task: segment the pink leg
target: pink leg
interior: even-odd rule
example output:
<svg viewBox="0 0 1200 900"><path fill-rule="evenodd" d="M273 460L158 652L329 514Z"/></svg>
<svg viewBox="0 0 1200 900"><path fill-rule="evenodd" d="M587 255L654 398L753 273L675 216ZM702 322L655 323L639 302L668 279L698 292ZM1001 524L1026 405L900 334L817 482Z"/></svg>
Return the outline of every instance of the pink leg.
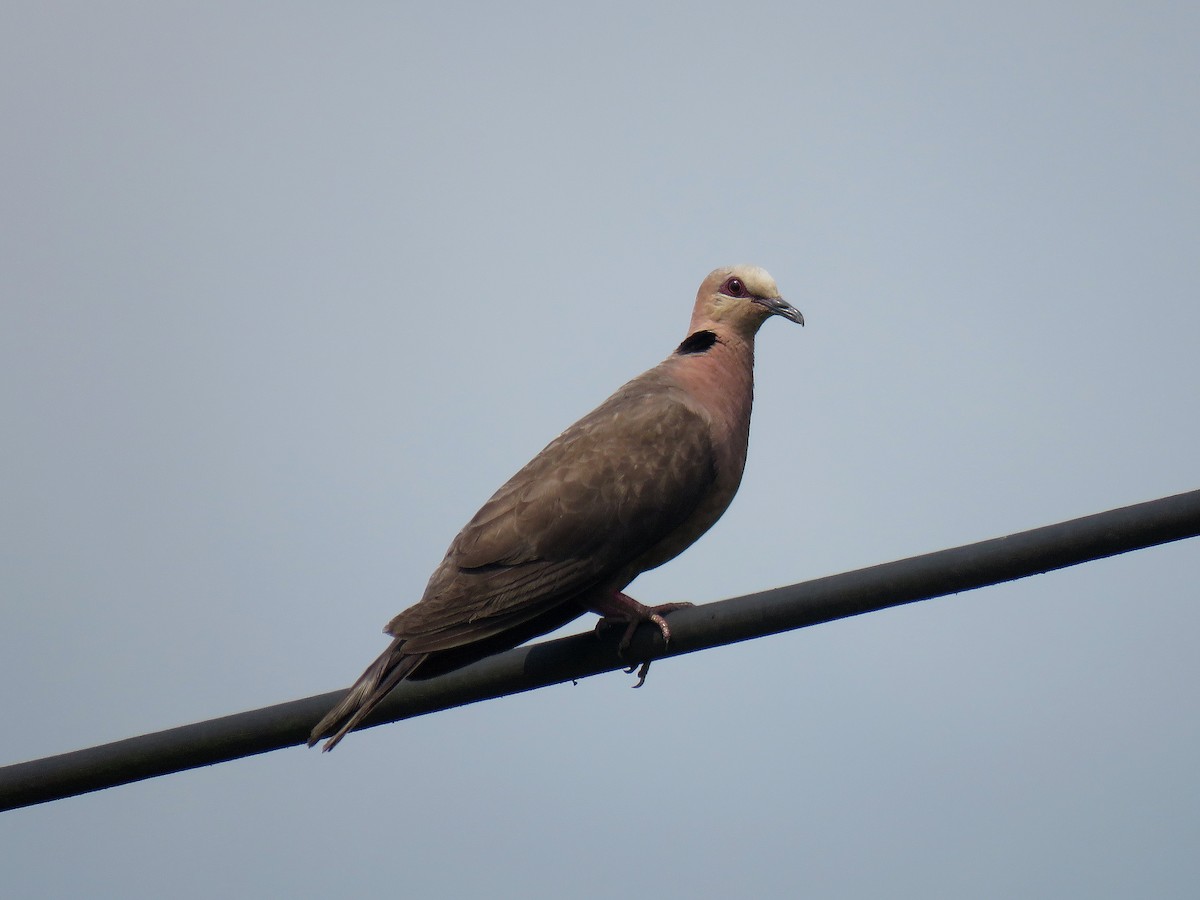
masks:
<svg viewBox="0 0 1200 900"><path fill-rule="evenodd" d="M625 622L627 626L619 645L619 649L622 654L627 650L638 626L644 622L651 622L659 628L665 644L669 645L671 638L670 629L664 617L666 613L693 606L691 602L679 602L647 607L620 591L614 591L611 595L594 604L591 609L603 617L597 626L599 628L614 622Z"/></svg>

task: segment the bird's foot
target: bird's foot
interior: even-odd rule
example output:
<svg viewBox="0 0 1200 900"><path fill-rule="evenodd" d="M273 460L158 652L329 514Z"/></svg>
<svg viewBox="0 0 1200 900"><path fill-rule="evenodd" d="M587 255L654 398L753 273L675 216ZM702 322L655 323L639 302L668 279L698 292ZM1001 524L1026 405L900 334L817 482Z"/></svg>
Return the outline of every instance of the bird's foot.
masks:
<svg viewBox="0 0 1200 900"><path fill-rule="evenodd" d="M606 600L595 605L592 609L603 617L597 624L597 631L613 624L624 623L626 627L618 647L619 652L623 655L628 648L639 625L648 621L657 626L664 640L664 644L669 646L671 638L670 628L664 616L668 613L693 606L691 602L678 602L649 607L642 604L620 591L614 591ZM644 672L639 674L644 682Z"/></svg>
<svg viewBox="0 0 1200 900"><path fill-rule="evenodd" d="M669 646L671 639L670 629L664 616L671 612L693 606L691 602L677 602L648 607L619 591L615 591L591 609L602 616L596 627L597 633L614 624L624 624L625 629L618 646L618 652L623 656L628 649L638 626L645 622L649 622L657 626L663 638L664 645ZM637 670L638 680L634 688L641 687L645 682L650 665L650 660L631 665L626 671L632 673Z"/></svg>

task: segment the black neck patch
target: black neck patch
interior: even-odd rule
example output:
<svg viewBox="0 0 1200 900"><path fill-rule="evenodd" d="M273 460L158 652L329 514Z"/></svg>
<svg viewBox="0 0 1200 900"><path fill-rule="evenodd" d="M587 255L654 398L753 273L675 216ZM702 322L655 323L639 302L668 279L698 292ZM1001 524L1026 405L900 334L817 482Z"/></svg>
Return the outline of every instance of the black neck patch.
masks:
<svg viewBox="0 0 1200 900"><path fill-rule="evenodd" d="M686 355L703 353L710 349L718 340L717 334L709 330L702 330L689 335L678 347L676 353L680 355Z"/></svg>

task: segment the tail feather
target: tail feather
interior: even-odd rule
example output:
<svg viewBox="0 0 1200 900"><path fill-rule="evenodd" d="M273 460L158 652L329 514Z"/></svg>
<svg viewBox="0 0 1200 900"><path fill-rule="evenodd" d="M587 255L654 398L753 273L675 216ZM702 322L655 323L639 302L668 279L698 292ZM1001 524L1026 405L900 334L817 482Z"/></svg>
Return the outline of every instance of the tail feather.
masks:
<svg viewBox="0 0 1200 900"><path fill-rule="evenodd" d="M344 698L314 727L307 742L310 747L325 737L329 737L323 748L324 752L332 750L342 738L360 724L390 692L398 684L423 662L428 654L407 654L403 651L404 639L398 637L368 668L349 690Z"/></svg>

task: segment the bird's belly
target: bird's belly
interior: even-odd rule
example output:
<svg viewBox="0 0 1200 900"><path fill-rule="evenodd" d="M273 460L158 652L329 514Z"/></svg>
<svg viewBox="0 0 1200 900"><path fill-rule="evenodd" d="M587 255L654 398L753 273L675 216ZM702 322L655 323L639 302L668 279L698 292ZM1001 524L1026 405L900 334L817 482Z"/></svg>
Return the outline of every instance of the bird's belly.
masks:
<svg viewBox="0 0 1200 900"><path fill-rule="evenodd" d="M636 559L629 569L630 574L626 584L639 574L662 565L679 555L711 528L728 507L736 491L739 478L731 484L716 484L708 496L679 527Z"/></svg>

